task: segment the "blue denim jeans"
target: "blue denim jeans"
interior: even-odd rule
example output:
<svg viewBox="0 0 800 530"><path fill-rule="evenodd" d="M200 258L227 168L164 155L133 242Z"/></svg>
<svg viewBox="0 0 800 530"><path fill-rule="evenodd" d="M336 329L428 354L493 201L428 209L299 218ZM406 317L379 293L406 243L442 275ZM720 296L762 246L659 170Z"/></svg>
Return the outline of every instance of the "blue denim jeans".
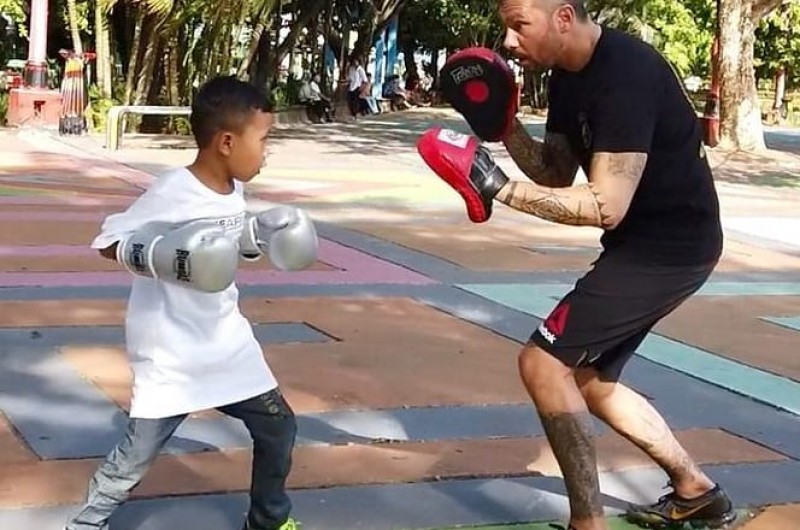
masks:
<svg viewBox="0 0 800 530"><path fill-rule="evenodd" d="M287 522L291 508L291 502L285 490L285 483L291 467L296 431L296 420L292 410L277 388L260 396L241 402L220 407L218 411L243 421L253 439L253 459L249 511L245 525L246 530L275 530ZM141 481L164 445L187 416L187 415L156 419L131 418L124 438L109 454L90 481L85 506L67 525L65 530L105 530L112 513L129 498L130 493Z"/></svg>

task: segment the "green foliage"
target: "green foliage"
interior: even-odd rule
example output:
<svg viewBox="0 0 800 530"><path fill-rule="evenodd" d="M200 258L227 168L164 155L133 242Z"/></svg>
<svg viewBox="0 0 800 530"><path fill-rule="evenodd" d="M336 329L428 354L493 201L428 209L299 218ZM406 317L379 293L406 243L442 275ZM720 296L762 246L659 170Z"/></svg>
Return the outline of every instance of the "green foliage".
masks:
<svg viewBox="0 0 800 530"><path fill-rule="evenodd" d="M654 45L671 61L682 76L696 75L707 76L709 71L711 42L713 38L713 13L715 0L688 0L681 2L670 0L591 0L586 4L593 18L604 24L638 35ZM401 17L401 39L424 49L456 49L468 46L479 45L498 48L502 43L503 30L496 3L483 0L408 0Z"/></svg>
<svg viewBox="0 0 800 530"><path fill-rule="evenodd" d="M757 77L764 79L772 79L779 68L784 67L787 72L787 85L796 86L800 81L800 2L796 1L785 4L768 15L763 19L756 31L755 52L754 62L756 69Z"/></svg>
<svg viewBox="0 0 800 530"><path fill-rule="evenodd" d="M270 95L273 104L277 110L298 104L299 102L299 92L302 85L302 80L289 76L286 82L276 84L272 87Z"/></svg>
<svg viewBox="0 0 800 530"><path fill-rule="evenodd" d="M106 124L108 111L112 106L121 104L120 99L110 98L105 98L97 85L93 84L88 87L89 105L89 112L88 120L92 125L93 130L99 132L104 132L106 128Z"/></svg>
<svg viewBox="0 0 800 530"><path fill-rule="evenodd" d="M409 0L402 11L401 20L401 39L414 42L420 47L427 50L440 49L457 49L476 45L496 48L501 44L503 32L496 3L492 1L480 0Z"/></svg>
<svg viewBox="0 0 800 530"><path fill-rule="evenodd" d="M83 34L88 33L90 28L90 23L89 18L90 14L89 10L90 6L88 1L75 0L77 15L77 26L83 38ZM66 1L53 3L63 23L65 29L68 31L69 25L69 20L68 5Z"/></svg>
<svg viewBox="0 0 800 530"><path fill-rule="evenodd" d="M453 50L477 45L500 49L503 32L495 0L136 0L125 2L117 0L74 0L78 14L77 21L86 49L94 50L95 8L98 2L106 12L113 10L112 62L123 62L121 72L127 72L133 41L133 26L141 6L146 14L138 67L132 78L135 91L141 90L163 103L173 100L185 104L198 84L212 75L239 70L266 84L278 69L271 62L289 48L276 42L275 33L285 35L288 31L301 35L298 41L306 49L316 45L305 36L324 35L338 53L343 29L358 30L360 53L365 51L375 26L385 23L386 15L401 5L399 45L406 54L413 51ZM662 51L684 78L693 75L708 79L716 0L586 0L592 17L603 23L639 35ZM777 67L786 66L790 85L800 83L800 27L800 0L787 0L784 6L763 19L758 29L756 41L756 64L759 77L771 80ZM52 15L51 45L68 46L70 39L66 0L57 0L50 3ZM272 85L273 99L279 108L296 104L300 82L291 77L287 82ZM104 128L107 108L120 99L121 91L115 91L115 99L104 99L94 87L90 90L92 119L98 129ZM28 0L0 0L0 12L18 23L24 35ZM250 46L255 26L264 27L268 36L260 47ZM177 67L164 76L169 66L161 52L165 48L175 53L168 58L177 57ZM0 68L9 50L0 31ZM188 126L179 119L170 119L170 128L188 131ZM142 73L144 56L156 58L146 74ZM249 69L241 67L242 61L250 60L250 52L257 53ZM140 79L153 81L152 91L147 83L137 83ZM277 11L284 18L281 24L276 23ZM53 57L55 64L63 65L61 58ZM164 82L175 83L170 87L164 87Z"/></svg>
<svg viewBox="0 0 800 530"><path fill-rule="evenodd" d="M788 109L789 113L788 120L789 124L796 127L800 125L800 94L794 94L790 101L788 105Z"/></svg>
<svg viewBox="0 0 800 530"><path fill-rule="evenodd" d="M654 0L648 4L645 14L645 22L656 31L651 43L661 50L665 57L671 61L681 76L698 75L705 77L710 74L710 57L713 38L712 15L712 0L704 0L682 3L671 0Z"/></svg>
<svg viewBox="0 0 800 530"><path fill-rule="evenodd" d="M5 15L15 22L20 33L20 36L27 37L27 28L25 24L27 20L27 16L24 7L27 2L24 0L0 0L0 13Z"/></svg>
<svg viewBox="0 0 800 530"><path fill-rule="evenodd" d="M682 77L693 75L707 77L710 72L710 56L713 39L715 8L715 0L686 0L682 2L671 0L589 0L588 6L594 18L604 24L637 35L657 48L671 62Z"/></svg>
<svg viewBox="0 0 800 530"><path fill-rule="evenodd" d="M24 44L22 38L27 37L26 16L23 7L23 0L0 0L0 34L0 69L3 69L9 59L22 58L18 56L24 52ZM13 25L9 29L9 19ZM6 30L12 29L11 34Z"/></svg>

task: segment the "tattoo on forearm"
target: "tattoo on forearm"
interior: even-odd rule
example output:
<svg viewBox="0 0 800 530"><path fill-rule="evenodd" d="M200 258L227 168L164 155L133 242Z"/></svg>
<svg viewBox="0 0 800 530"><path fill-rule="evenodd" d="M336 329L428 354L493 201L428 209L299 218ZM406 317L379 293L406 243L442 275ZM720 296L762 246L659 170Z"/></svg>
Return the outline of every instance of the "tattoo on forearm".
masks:
<svg viewBox="0 0 800 530"><path fill-rule="evenodd" d="M613 224L613 217L610 212L610 207L600 188L592 183L588 183L586 186L592 194L595 200L597 207L597 211L600 218L600 222L599 227L604 228L610 228Z"/></svg>
<svg viewBox="0 0 800 530"><path fill-rule="evenodd" d="M511 132L503 141L508 153L517 165L527 177L538 184L553 188L570 186L574 180L578 165L563 136L547 134L544 144L532 138L519 120L516 118Z"/></svg>
<svg viewBox="0 0 800 530"><path fill-rule="evenodd" d="M510 182L495 196L498 200L517 210L534 215L552 222L571 225L587 225L609 230L616 228L624 218L633 198L647 162L648 156L644 153L609 153L601 152L594 155L592 162L590 180L588 184L561 189L541 186L531 182Z"/></svg>
<svg viewBox="0 0 800 530"><path fill-rule="evenodd" d="M540 418L549 442L561 469L570 500L571 516L575 519L589 519L603 516L604 512L600 490L591 416L586 412L579 413L540 413Z"/></svg>
<svg viewBox="0 0 800 530"><path fill-rule="evenodd" d="M583 185L561 190L541 187L531 183L521 182L511 182L498 193L496 198L500 201L517 210L528 213L552 222L569 225L605 227L609 216L604 214L602 210L603 204L599 198L599 194L589 185Z"/></svg>
<svg viewBox="0 0 800 530"><path fill-rule="evenodd" d="M600 210L603 215L603 228L615 228L626 215L642 177L648 160L648 154L641 152L617 153L599 152L594 154L591 165L589 187L596 197Z"/></svg>

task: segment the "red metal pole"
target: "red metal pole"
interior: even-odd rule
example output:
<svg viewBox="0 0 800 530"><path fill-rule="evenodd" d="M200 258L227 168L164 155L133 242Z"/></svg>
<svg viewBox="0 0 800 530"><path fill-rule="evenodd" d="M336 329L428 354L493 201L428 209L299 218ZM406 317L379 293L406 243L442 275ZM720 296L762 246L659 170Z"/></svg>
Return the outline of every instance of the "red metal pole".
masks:
<svg viewBox="0 0 800 530"><path fill-rule="evenodd" d="M719 145L720 129L720 75L719 71L720 51L720 10L721 0L716 0L716 19L714 40L712 45L711 56L711 82L704 112L705 134L704 142L711 147Z"/></svg>

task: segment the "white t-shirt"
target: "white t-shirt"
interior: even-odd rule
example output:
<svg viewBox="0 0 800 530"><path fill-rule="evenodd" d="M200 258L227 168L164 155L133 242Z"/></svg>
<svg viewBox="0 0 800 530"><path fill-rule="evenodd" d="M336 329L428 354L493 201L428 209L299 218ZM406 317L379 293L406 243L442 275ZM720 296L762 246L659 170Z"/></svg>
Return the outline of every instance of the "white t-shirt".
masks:
<svg viewBox="0 0 800 530"><path fill-rule="evenodd" d="M321 90L318 84L313 80L309 84L311 98L314 102L322 99L322 95Z"/></svg>
<svg viewBox="0 0 800 530"><path fill-rule="evenodd" d="M298 99L302 102L305 101L315 102L321 100L321 91L318 85L315 81L312 80L302 85L298 95Z"/></svg>
<svg viewBox="0 0 800 530"><path fill-rule="evenodd" d="M127 349L134 377L130 417L160 418L212 408L249 399L275 388L277 382L263 355L262 348L255 338L249 321L241 314L238 303L239 294L235 283L219 293L205 293L154 279L134 276L125 320ZM108 216L91 247L98 249L105 248L128 235L147 222L158 221L181 223L201 218L217 220L230 238L237 240L242 231L245 208L242 183L236 182L235 191L228 195L220 194L203 185L187 168L179 168L162 175L124 212Z"/></svg>
<svg viewBox="0 0 800 530"><path fill-rule="evenodd" d="M348 91L351 92L360 88L362 84L368 81L365 70L361 65L356 68L350 68L348 72Z"/></svg>

